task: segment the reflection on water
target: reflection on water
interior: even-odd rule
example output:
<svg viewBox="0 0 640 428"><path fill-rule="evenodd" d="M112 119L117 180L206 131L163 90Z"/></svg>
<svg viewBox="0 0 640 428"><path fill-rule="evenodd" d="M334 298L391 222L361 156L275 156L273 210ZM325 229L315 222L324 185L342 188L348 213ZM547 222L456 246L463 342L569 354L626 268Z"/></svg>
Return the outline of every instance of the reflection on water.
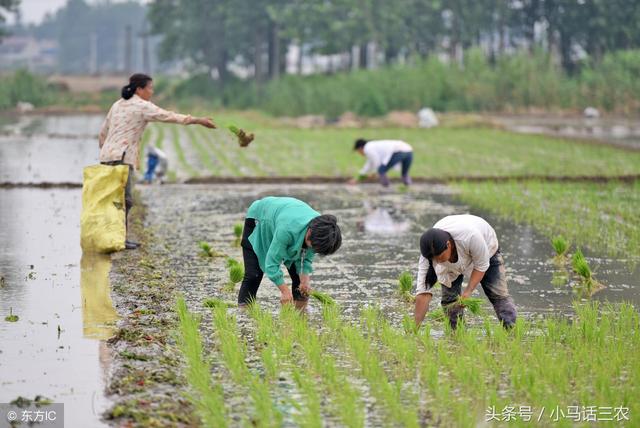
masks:
<svg viewBox="0 0 640 428"><path fill-rule="evenodd" d="M288 195L305 200L320 212L337 215L343 234L342 247L335 255L318 258L314 263L314 282L320 290L328 292L346 306L345 310L356 312L362 304L399 305L396 290L398 277L402 271L416 272L419 255L419 236L445 215L469 213L485 217L496 231L505 260L510 291L522 314L571 311L575 295L572 288L575 278L569 276L570 284L554 287L556 267L552 260L554 251L548 239L529 226L498 218L455 201L447 186L417 185L407 194L381 191L378 187L365 185L355 189L331 185L260 185L234 186L174 186L144 189L145 199L150 203L149 216L157 221L168 219L172 228L179 228L179 238L194 241L205 235L212 241L225 238L220 231L229 230L232 224L242 219L249 205L254 199L270 195ZM585 254L598 280L607 286L593 297L600 300L639 302L638 264L631 268L628 260L603 257L595 251L586 249ZM403 314L398 309L389 307L388 314ZM261 287L259 293L270 292L270 287Z"/></svg>
<svg viewBox="0 0 640 428"><path fill-rule="evenodd" d="M81 205L81 189L0 189L0 274L5 277L5 284L0 290L0 402L9 402L21 396L33 399L37 394L65 404L65 426L91 427L104 425L99 415L110 405L104 394L105 378L110 360L109 350L104 341L95 339L106 337L108 324L113 322L113 308L108 300L108 259L81 258L79 220ZM20 320L15 323L3 322L11 307Z"/></svg>
<svg viewBox="0 0 640 428"><path fill-rule="evenodd" d="M640 124L637 120L622 118L597 118L546 116L505 116L492 118L512 131L524 133L544 134L574 138L593 139L607 142L612 144L640 149Z"/></svg>
<svg viewBox="0 0 640 428"><path fill-rule="evenodd" d="M111 262L110 255L102 254L83 254L81 261L81 284L83 319L83 329L84 337L105 340L111 337L115 331L115 324L118 319L118 316L113 306L110 292L109 273L111 266Z"/></svg>
<svg viewBox="0 0 640 428"><path fill-rule="evenodd" d="M102 115L85 116L22 116L17 122L0 128L0 182L21 183L58 183L63 182L82 183L82 169L86 166L97 163L99 151L96 134L100 128Z"/></svg>
<svg viewBox="0 0 640 428"><path fill-rule="evenodd" d="M410 227L410 223L407 221L402 219L394 218L391 213L392 209L383 206L371 207L371 205L368 201L364 201L364 207L366 211L366 215L363 221L357 223L358 229L369 234L378 235L386 235L401 234L407 232Z"/></svg>

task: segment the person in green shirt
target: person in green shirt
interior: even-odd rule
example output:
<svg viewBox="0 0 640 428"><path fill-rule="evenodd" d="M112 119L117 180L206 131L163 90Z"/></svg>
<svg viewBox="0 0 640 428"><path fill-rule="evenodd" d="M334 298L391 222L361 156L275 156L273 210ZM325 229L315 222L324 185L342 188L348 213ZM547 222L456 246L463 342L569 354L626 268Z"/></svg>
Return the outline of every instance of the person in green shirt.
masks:
<svg viewBox="0 0 640 428"><path fill-rule="evenodd" d="M280 300L282 304L294 302L298 309L305 309L308 299L308 295L311 290L310 283L310 275L313 271L312 262L315 254L327 255L335 253L341 246L341 232L335 216L326 214L322 215L303 201L289 197L266 197L252 203L246 215L241 243L245 269L245 274L238 296L238 304L243 307L255 299L256 295L264 274L279 288L281 295ZM281 268L282 263L287 269L292 281L291 289L286 285Z"/></svg>

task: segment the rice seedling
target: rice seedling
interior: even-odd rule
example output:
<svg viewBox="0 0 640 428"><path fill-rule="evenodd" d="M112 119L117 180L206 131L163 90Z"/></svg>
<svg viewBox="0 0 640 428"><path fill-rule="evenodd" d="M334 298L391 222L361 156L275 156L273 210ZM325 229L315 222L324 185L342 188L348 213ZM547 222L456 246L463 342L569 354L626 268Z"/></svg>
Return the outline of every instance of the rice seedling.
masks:
<svg viewBox="0 0 640 428"><path fill-rule="evenodd" d="M297 386L305 398L304 404L292 399L292 404L296 407L299 413L295 418L298 425L311 428L313 427L318 428L322 428L321 399L317 391L315 382L306 372L294 367L292 374L294 380Z"/></svg>
<svg viewBox="0 0 640 428"><path fill-rule="evenodd" d="M469 297L469 298L459 296L455 302L451 303L445 307L445 309L458 305L469 309L470 312L475 315L480 315L482 312L482 299L478 298Z"/></svg>
<svg viewBox="0 0 640 428"><path fill-rule="evenodd" d="M462 190L460 198L478 208L486 209L495 214L532 225L550 239L560 234L569 242L585 246L598 242L599 248L610 255L636 254L640 241L640 230L637 226L640 220L640 212L637 208L640 180L630 183L613 182L605 183L552 183L542 180L532 180L524 182L512 180L508 181L478 183L466 182L455 185ZM571 201L572 209L567 210L567 201Z"/></svg>
<svg viewBox="0 0 640 428"><path fill-rule="evenodd" d="M201 251L200 254L203 257L207 257L209 258L220 257L224 255L215 250L208 242L204 241L199 241L198 245Z"/></svg>
<svg viewBox="0 0 640 428"><path fill-rule="evenodd" d="M569 247L568 243L564 237L560 235L553 238L552 238L551 242L554 249L556 253L556 257L563 258L564 258Z"/></svg>
<svg viewBox="0 0 640 428"><path fill-rule="evenodd" d="M238 329L235 317L228 314L225 307L218 306L212 309L215 331L220 343L219 348L222 354L222 359L234 382L247 388L253 406L252 425L263 426L282 426L283 415L272 398L269 389L268 381L253 373L246 364L247 346ZM277 371L277 360L271 360L267 358L267 363L271 372Z"/></svg>
<svg viewBox="0 0 640 428"><path fill-rule="evenodd" d="M224 398L220 385L212 383L209 365L203 356L202 343L199 331L199 320L188 311L183 297L178 297L176 307L179 318L178 347L186 359L186 375L187 381L193 392L188 394L188 398L194 405L204 426L212 426L227 427Z"/></svg>
<svg viewBox="0 0 640 428"><path fill-rule="evenodd" d="M317 300L324 306L328 305L331 306L335 305L335 301L331 296L326 293L321 292L316 290L312 290L309 295Z"/></svg>
<svg viewBox="0 0 640 428"><path fill-rule="evenodd" d="M411 316L405 314L403 317L402 322L403 328L406 334L415 334L418 332L419 328L416 324L414 320Z"/></svg>
<svg viewBox="0 0 640 428"><path fill-rule="evenodd" d="M244 267L240 264L235 264L230 267L229 272L229 278L231 282L231 283L236 284L242 281L242 280L244 276Z"/></svg>
<svg viewBox="0 0 640 428"><path fill-rule="evenodd" d="M427 313L427 317L429 320L441 322L445 321L446 317L446 315L444 310L441 306L436 309Z"/></svg>
<svg viewBox="0 0 640 428"><path fill-rule="evenodd" d="M352 428L359 428L364 426L364 414L360 392L352 386L351 382L348 378L348 374L343 368L339 368L334 357L328 352L328 346L332 341L309 328L306 317L302 316L299 312L290 307L282 307L280 314L280 324L291 327L296 345L293 360L294 365L304 368L304 373L307 379L314 379L315 389L320 385L325 392L323 395L329 398L329 405L341 421L343 425ZM315 406L314 402L316 393L312 391L306 391L306 397L307 405ZM325 312L337 313L336 306L323 306ZM288 354L286 358L292 358L292 354Z"/></svg>
<svg viewBox="0 0 640 428"><path fill-rule="evenodd" d="M243 265L235 261L231 262L229 261L234 259L228 259L229 274L229 282L226 288L232 291L235 287L235 285L239 283L243 280L245 272Z"/></svg>
<svg viewBox="0 0 640 428"><path fill-rule="evenodd" d="M229 125L228 128L238 139L238 144L242 147L246 147L253 141L255 137L253 133L247 133L243 130L234 125Z"/></svg>
<svg viewBox="0 0 640 428"><path fill-rule="evenodd" d="M572 265L575 272L579 275L582 291L587 297L591 297L596 292L605 287L597 281L596 281L592 274L592 271L581 250L577 249L572 258Z"/></svg>
<svg viewBox="0 0 640 428"><path fill-rule="evenodd" d="M19 319L19 317L12 312L12 307L10 307L10 313L9 315L5 317L5 321L10 322L17 322Z"/></svg>
<svg viewBox="0 0 640 428"><path fill-rule="evenodd" d="M401 384L392 383L384 370L380 355L368 338L364 336L360 326L355 326L336 318L337 312L332 309L325 309L323 314L332 318L327 324L333 331L340 344L359 365L359 371L368 382L371 392L377 400L385 404L385 415L390 423L406 426L418 426L417 416L415 408L404 406L400 398Z"/></svg>
<svg viewBox="0 0 640 428"><path fill-rule="evenodd" d="M411 292L413 288L413 277L410 272L402 272L398 278L398 291L404 300L411 302L415 299Z"/></svg>
<svg viewBox="0 0 640 428"><path fill-rule="evenodd" d="M211 308L215 308L222 307L226 308L237 307L237 304L226 302L221 299L210 297L212 298L207 298L203 301L203 305L206 307Z"/></svg>
<svg viewBox="0 0 640 428"><path fill-rule="evenodd" d="M238 247L240 246L243 230L243 224L241 223L236 223L234 226L234 235L235 237L234 246Z"/></svg>

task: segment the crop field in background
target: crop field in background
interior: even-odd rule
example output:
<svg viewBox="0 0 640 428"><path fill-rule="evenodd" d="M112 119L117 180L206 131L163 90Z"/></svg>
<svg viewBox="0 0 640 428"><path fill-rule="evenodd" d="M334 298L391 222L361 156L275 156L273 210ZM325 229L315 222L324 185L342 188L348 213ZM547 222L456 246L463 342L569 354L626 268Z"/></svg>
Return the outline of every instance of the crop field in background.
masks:
<svg viewBox="0 0 640 428"><path fill-rule="evenodd" d="M301 129L277 125L277 120L255 113L211 113L220 130L209 130L201 127L152 124L145 133L144 144L152 142L167 152L171 161L169 167L179 179L203 176L234 177L296 176L347 177L354 176L365 160L351 150L356 138L377 139L402 139L411 144L415 152L412 176L441 179L460 177L495 176L499 177L522 176L614 176L640 174L640 152L633 152L603 145L583 143L542 136L517 134L489 127L446 126L433 129L393 128L348 129L331 128ZM240 148L235 138L225 127L229 124L235 124L256 134L256 140L247 148Z"/></svg>

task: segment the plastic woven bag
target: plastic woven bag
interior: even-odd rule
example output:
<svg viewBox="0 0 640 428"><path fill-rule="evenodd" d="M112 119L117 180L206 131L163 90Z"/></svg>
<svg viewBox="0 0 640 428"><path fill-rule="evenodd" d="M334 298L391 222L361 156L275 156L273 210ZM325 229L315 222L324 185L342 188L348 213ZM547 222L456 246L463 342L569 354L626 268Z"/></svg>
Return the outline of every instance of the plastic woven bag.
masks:
<svg viewBox="0 0 640 428"><path fill-rule="evenodd" d="M125 188L130 168L126 165L109 166L105 165L94 165L84 168L83 174L83 186L81 224L81 248L86 252L108 253L125 249L126 230L125 219Z"/></svg>

